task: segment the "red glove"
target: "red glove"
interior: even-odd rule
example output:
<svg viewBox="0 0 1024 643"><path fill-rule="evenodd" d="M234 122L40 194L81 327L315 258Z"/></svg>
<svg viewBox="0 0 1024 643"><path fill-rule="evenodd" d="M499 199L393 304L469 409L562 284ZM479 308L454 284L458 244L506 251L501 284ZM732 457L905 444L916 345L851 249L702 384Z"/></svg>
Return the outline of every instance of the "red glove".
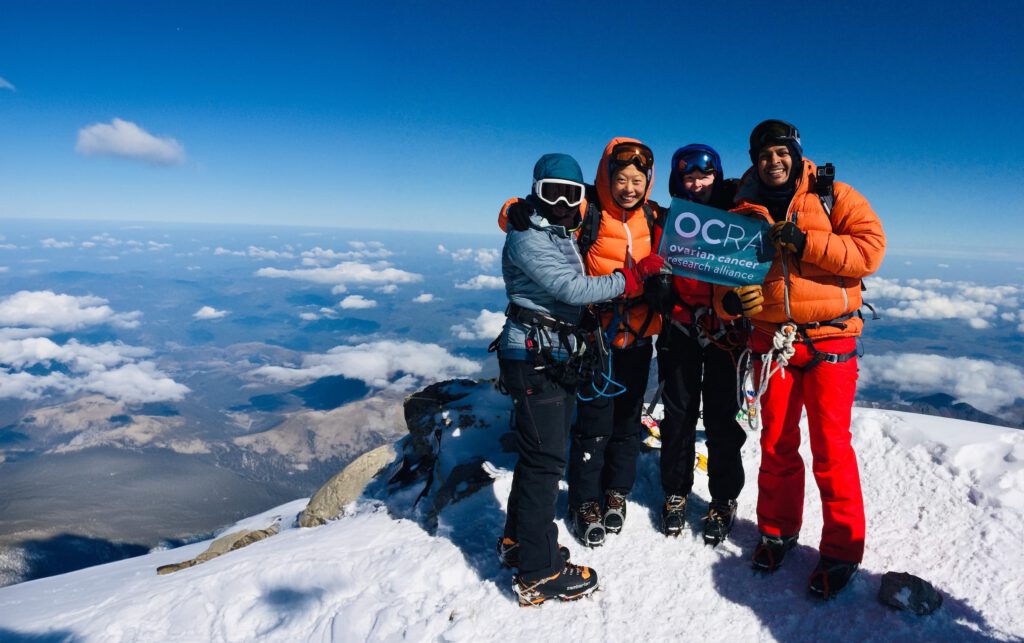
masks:
<svg viewBox="0 0 1024 643"><path fill-rule="evenodd" d="M664 258L657 254L651 254L630 267L625 267L621 271L625 278L626 284L624 293L628 296L636 296L640 291L644 282L647 278L661 273L665 263Z"/></svg>

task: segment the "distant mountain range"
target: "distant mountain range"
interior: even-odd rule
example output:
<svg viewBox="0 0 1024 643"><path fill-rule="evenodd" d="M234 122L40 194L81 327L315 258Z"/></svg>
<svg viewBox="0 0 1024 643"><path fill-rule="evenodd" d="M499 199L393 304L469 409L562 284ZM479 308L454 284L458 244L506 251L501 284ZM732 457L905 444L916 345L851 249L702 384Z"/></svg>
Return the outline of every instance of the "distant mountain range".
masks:
<svg viewBox="0 0 1024 643"><path fill-rule="evenodd" d="M864 401L857 401L856 406L864 408L871 408L903 411L923 415L927 415L957 419L980 423L1019 429L1024 429L1024 425L1018 424L1006 419L986 413L945 393L935 393L928 395L898 402Z"/></svg>

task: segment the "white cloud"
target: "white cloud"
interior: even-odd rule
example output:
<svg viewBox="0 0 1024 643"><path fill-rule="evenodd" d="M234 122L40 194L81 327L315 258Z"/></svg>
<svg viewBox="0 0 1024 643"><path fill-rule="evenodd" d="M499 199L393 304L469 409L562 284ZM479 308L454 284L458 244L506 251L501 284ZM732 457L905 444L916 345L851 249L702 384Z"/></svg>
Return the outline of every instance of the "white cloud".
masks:
<svg viewBox="0 0 1024 643"><path fill-rule="evenodd" d="M859 378L863 385L888 386L897 391L921 394L944 392L983 411L994 414L1005 408L1014 404L1016 400L1024 396L1024 372L1018 366L968 358L949 358L937 355L909 353L862 357L859 361L860 371Z"/></svg>
<svg viewBox="0 0 1024 643"><path fill-rule="evenodd" d="M177 383L163 373L151 361L135 362L136 358L150 355L149 349L116 343L85 345L73 339L61 346L46 338L32 337L18 340L0 340L0 385L0 398L36 399L53 392L68 394L85 392L98 393L113 399L131 403L180 400L190 390L185 386ZM19 370L38 365L51 366L55 363L65 364L70 374L59 372L37 375Z"/></svg>
<svg viewBox="0 0 1024 643"><path fill-rule="evenodd" d="M0 340L0 362L10 369L23 369L39 364L48 366L55 362L67 364L71 371L81 373L102 370L132 361L136 358L149 356L151 352L149 349L110 342L97 345L82 344L75 339L71 339L65 345L59 345L46 337L29 337L22 339Z"/></svg>
<svg viewBox="0 0 1024 643"><path fill-rule="evenodd" d="M254 273L258 276L273 278L284 278L343 287L354 284L375 286L393 283L413 283L422 281L422 275L390 267L385 263L372 265L356 262L343 262L332 267L288 270L273 268L263 268Z"/></svg>
<svg viewBox="0 0 1024 643"><path fill-rule="evenodd" d="M394 284L389 284L376 289L376 292L383 294L393 294L398 291L398 286Z"/></svg>
<svg viewBox="0 0 1024 643"><path fill-rule="evenodd" d="M143 403L165 401L180 401L191 389L174 381L163 373L151 362L140 362L125 365L113 370L105 370L93 373L81 381L77 381L74 388L80 391L98 393L128 403Z"/></svg>
<svg viewBox="0 0 1024 643"><path fill-rule="evenodd" d="M270 250L254 246L249 246L246 253L248 256L263 259L290 259L294 257L293 253Z"/></svg>
<svg viewBox="0 0 1024 643"><path fill-rule="evenodd" d="M48 238L40 241L41 246L45 248L56 249L61 249L70 248L75 246L75 242L65 242L59 241L53 238Z"/></svg>
<svg viewBox="0 0 1024 643"><path fill-rule="evenodd" d="M321 266L344 261L353 261L375 259L386 259L394 254L388 250L379 242L370 242L352 241L348 243L354 250L341 252L318 246L301 253L303 266Z"/></svg>
<svg viewBox="0 0 1024 643"><path fill-rule="evenodd" d="M231 250L226 248L220 247L215 248L213 252L215 256L238 256L242 257L246 256L265 260L288 259L295 258L291 252L283 251L277 251L255 246L249 246L245 251L237 250Z"/></svg>
<svg viewBox="0 0 1024 643"><path fill-rule="evenodd" d="M434 295L429 293L423 293L412 299L413 303L429 303L434 301Z"/></svg>
<svg viewBox="0 0 1024 643"><path fill-rule="evenodd" d="M210 306L203 306L193 314L193 317L198 320L206 320L219 319L225 317L229 311L223 310L218 310Z"/></svg>
<svg viewBox="0 0 1024 643"><path fill-rule="evenodd" d="M373 387L397 387L407 390L417 387L428 381L437 381L457 377L471 376L481 370L480 365L471 360L452 355L439 345L409 341L382 340L354 346L337 346L327 353L304 356L301 366L296 368L275 366L265 366L255 370L254 374L274 382L292 385L300 385L326 376L341 375L349 378L361 380ZM407 375L393 385L389 379L399 372Z"/></svg>
<svg viewBox="0 0 1024 643"><path fill-rule="evenodd" d="M13 91L17 91L14 85L2 77L0 77L0 89L7 89Z"/></svg>
<svg viewBox="0 0 1024 643"><path fill-rule="evenodd" d="M350 295L344 299L339 303L339 307L343 309L364 309L376 307L377 303L376 301L367 299L360 295Z"/></svg>
<svg viewBox="0 0 1024 643"><path fill-rule="evenodd" d="M990 328L990 319L997 315L999 308L1015 308L1019 306L1022 289L1015 285L993 286L979 286L965 281L946 281L939 279L909 279L904 286L897 280L874 277L866 280L867 298L872 301L883 300L895 300L895 304L881 309L890 317L929 320L946 319L963 319L974 329Z"/></svg>
<svg viewBox="0 0 1024 643"><path fill-rule="evenodd" d="M497 336L502 330L506 318L503 312L493 312L485 309L480 311L479 315L463 324L458 324L451 326L451 332L460 339L469 340L485 339L490 340Z"/></svg>
<svg viewBox="0 0 1024 643"><path fill-rule="evenodd" d="M138 326L141 312L116 313L107 305L107 299L91 296L74 296L55 293L51 291L21 291L0 300L0 325L25 327L29 326L62 331L76 330L88 326L108 323L121 328L134 328Z"/></svg>
<svg viewBox="0 0 1024 643"><path fill-rule="evenodd" d="M499 289L504 289L504 281L502 277L486 275L477 275L466 282L456 283L454 288L470 290Z"/></svg>
<svg viewBox="0 0 1024 643"><path fill-rule="evenodd" d="M4 273L9 271L9 268L5 266L0 266L0 273Z"/></svg>
<svg viewBox="0 0 1024 643"><path fill-rule="evenodd" d="M438 245L438 253L450 256L452 260L461 262L466 261L474 261L484 270L491 268L501 255L501 250L494 248L465 248L453 251L449 251L442 245Z"/></svg>
<svg viewBox="0 0 1024 643"><path fill-rule="evenodd" d="M115 117L110 124L98 123L80 129L75 149L78 153L88 156L105 155L139 160L155 165L169 166L182 164L185 160L184 147L173 138L157 138L134 123Z"/></svg>

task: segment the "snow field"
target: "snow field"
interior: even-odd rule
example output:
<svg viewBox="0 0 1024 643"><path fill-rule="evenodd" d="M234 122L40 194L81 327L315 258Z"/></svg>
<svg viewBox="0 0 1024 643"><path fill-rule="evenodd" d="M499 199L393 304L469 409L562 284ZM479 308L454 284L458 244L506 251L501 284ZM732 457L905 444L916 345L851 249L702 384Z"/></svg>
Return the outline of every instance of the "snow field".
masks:
<svg viewBox="0 0 1024 643"><path fill-rule="evenodd" d="M728 542L714 549L704 546L699 535L708 497L705 474L698 472L685 532L670 540L659 531L661 501L657 452L643 453L624 531L591 551L576 543L560 520L561 541L571 549L573 561L596 568L603 588L590 599L532 609L519 609L511 591L511 571L500 569L492 548L502 526L513 460L495 447L505 424L461 432L477 449L484 430L494 435L493 463L499 468L495 484L442 511L434 536L427 532L411 507L420 486L386 496L378 484L341 519L311 530L289 526L306 501L300 499L232 527L262 528L280 514L284 528L281 534L168 577L155 575L156 566L193 557L208 546L207 542L0 589L0 639L46 635L77 641L526 641L549 640L624 641L815 641L919 641L1023 640L1024 614L1020 609L1023 571L1024 433L961 421L855 408L853 427L867 510L867 549L861 572L840 597L826 604L807 595L805 582L815 562L822 518L805 438L802 449L808 470L802 540L775 575L756 576L747 562L757 538L755 515L758 434L749 432L744 454L748 482L740 498L737 524ZM910 571L933 583L945 596L943 607L930 617L919 617L885 608L875 598L883 572ZM451 459L463 446L456 438L443 446Z"/></svg>

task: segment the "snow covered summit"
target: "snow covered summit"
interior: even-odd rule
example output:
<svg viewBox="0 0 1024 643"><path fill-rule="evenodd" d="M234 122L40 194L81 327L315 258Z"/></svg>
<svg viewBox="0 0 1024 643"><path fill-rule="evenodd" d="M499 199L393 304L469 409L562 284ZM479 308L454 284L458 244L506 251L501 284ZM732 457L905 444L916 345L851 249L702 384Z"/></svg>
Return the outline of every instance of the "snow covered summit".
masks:
<svg viewBox="0 0 1024 643"><path fill-rule="evenodd" d="M626 527L596 551L582 547L559 525L574 561L595 567L603 586L591 599L533 609L519 609L511 591L511 573L500 568L492 549L502 527L515 456L502 450L500 437L508 428L508 402L487 383L449 383L449 399L418 415L420 439L411 435L398 445L407 465L430 463L430 475L406 465L407 486L387 482L403 468L398 461L371 483L340 519L309 530L295 525L306 499L283 505L224 530L263 529L280 517L281 531L272 537L180 572L158 577L156 567L195 557L210 545L206 542L0 589L0 640L103 641L611 640L841 640L1021 640L1024 636L1024 552L1024 432L961 421L886 411L854 409L853 434L860 462L867 513L867 549L862 569L848 590L828 604L806 596L805 582L817 558L820 510L813 480L809 480L801 542L778 572L765 578L750 571L749 557L757 536L754 512L758 458L757 434L751 434L744 450L747 478L733 535L716 549L703 546L699 533L708 496L705 476L697 476L686 532L678 539L665 538L658 528L661 499L657 451L642 454ZM929 580L945 596L942 608L923 618L885 608L875 600L881 575L889 570L910 572ZM428 478L434 481L417 504Z"/></svg>

